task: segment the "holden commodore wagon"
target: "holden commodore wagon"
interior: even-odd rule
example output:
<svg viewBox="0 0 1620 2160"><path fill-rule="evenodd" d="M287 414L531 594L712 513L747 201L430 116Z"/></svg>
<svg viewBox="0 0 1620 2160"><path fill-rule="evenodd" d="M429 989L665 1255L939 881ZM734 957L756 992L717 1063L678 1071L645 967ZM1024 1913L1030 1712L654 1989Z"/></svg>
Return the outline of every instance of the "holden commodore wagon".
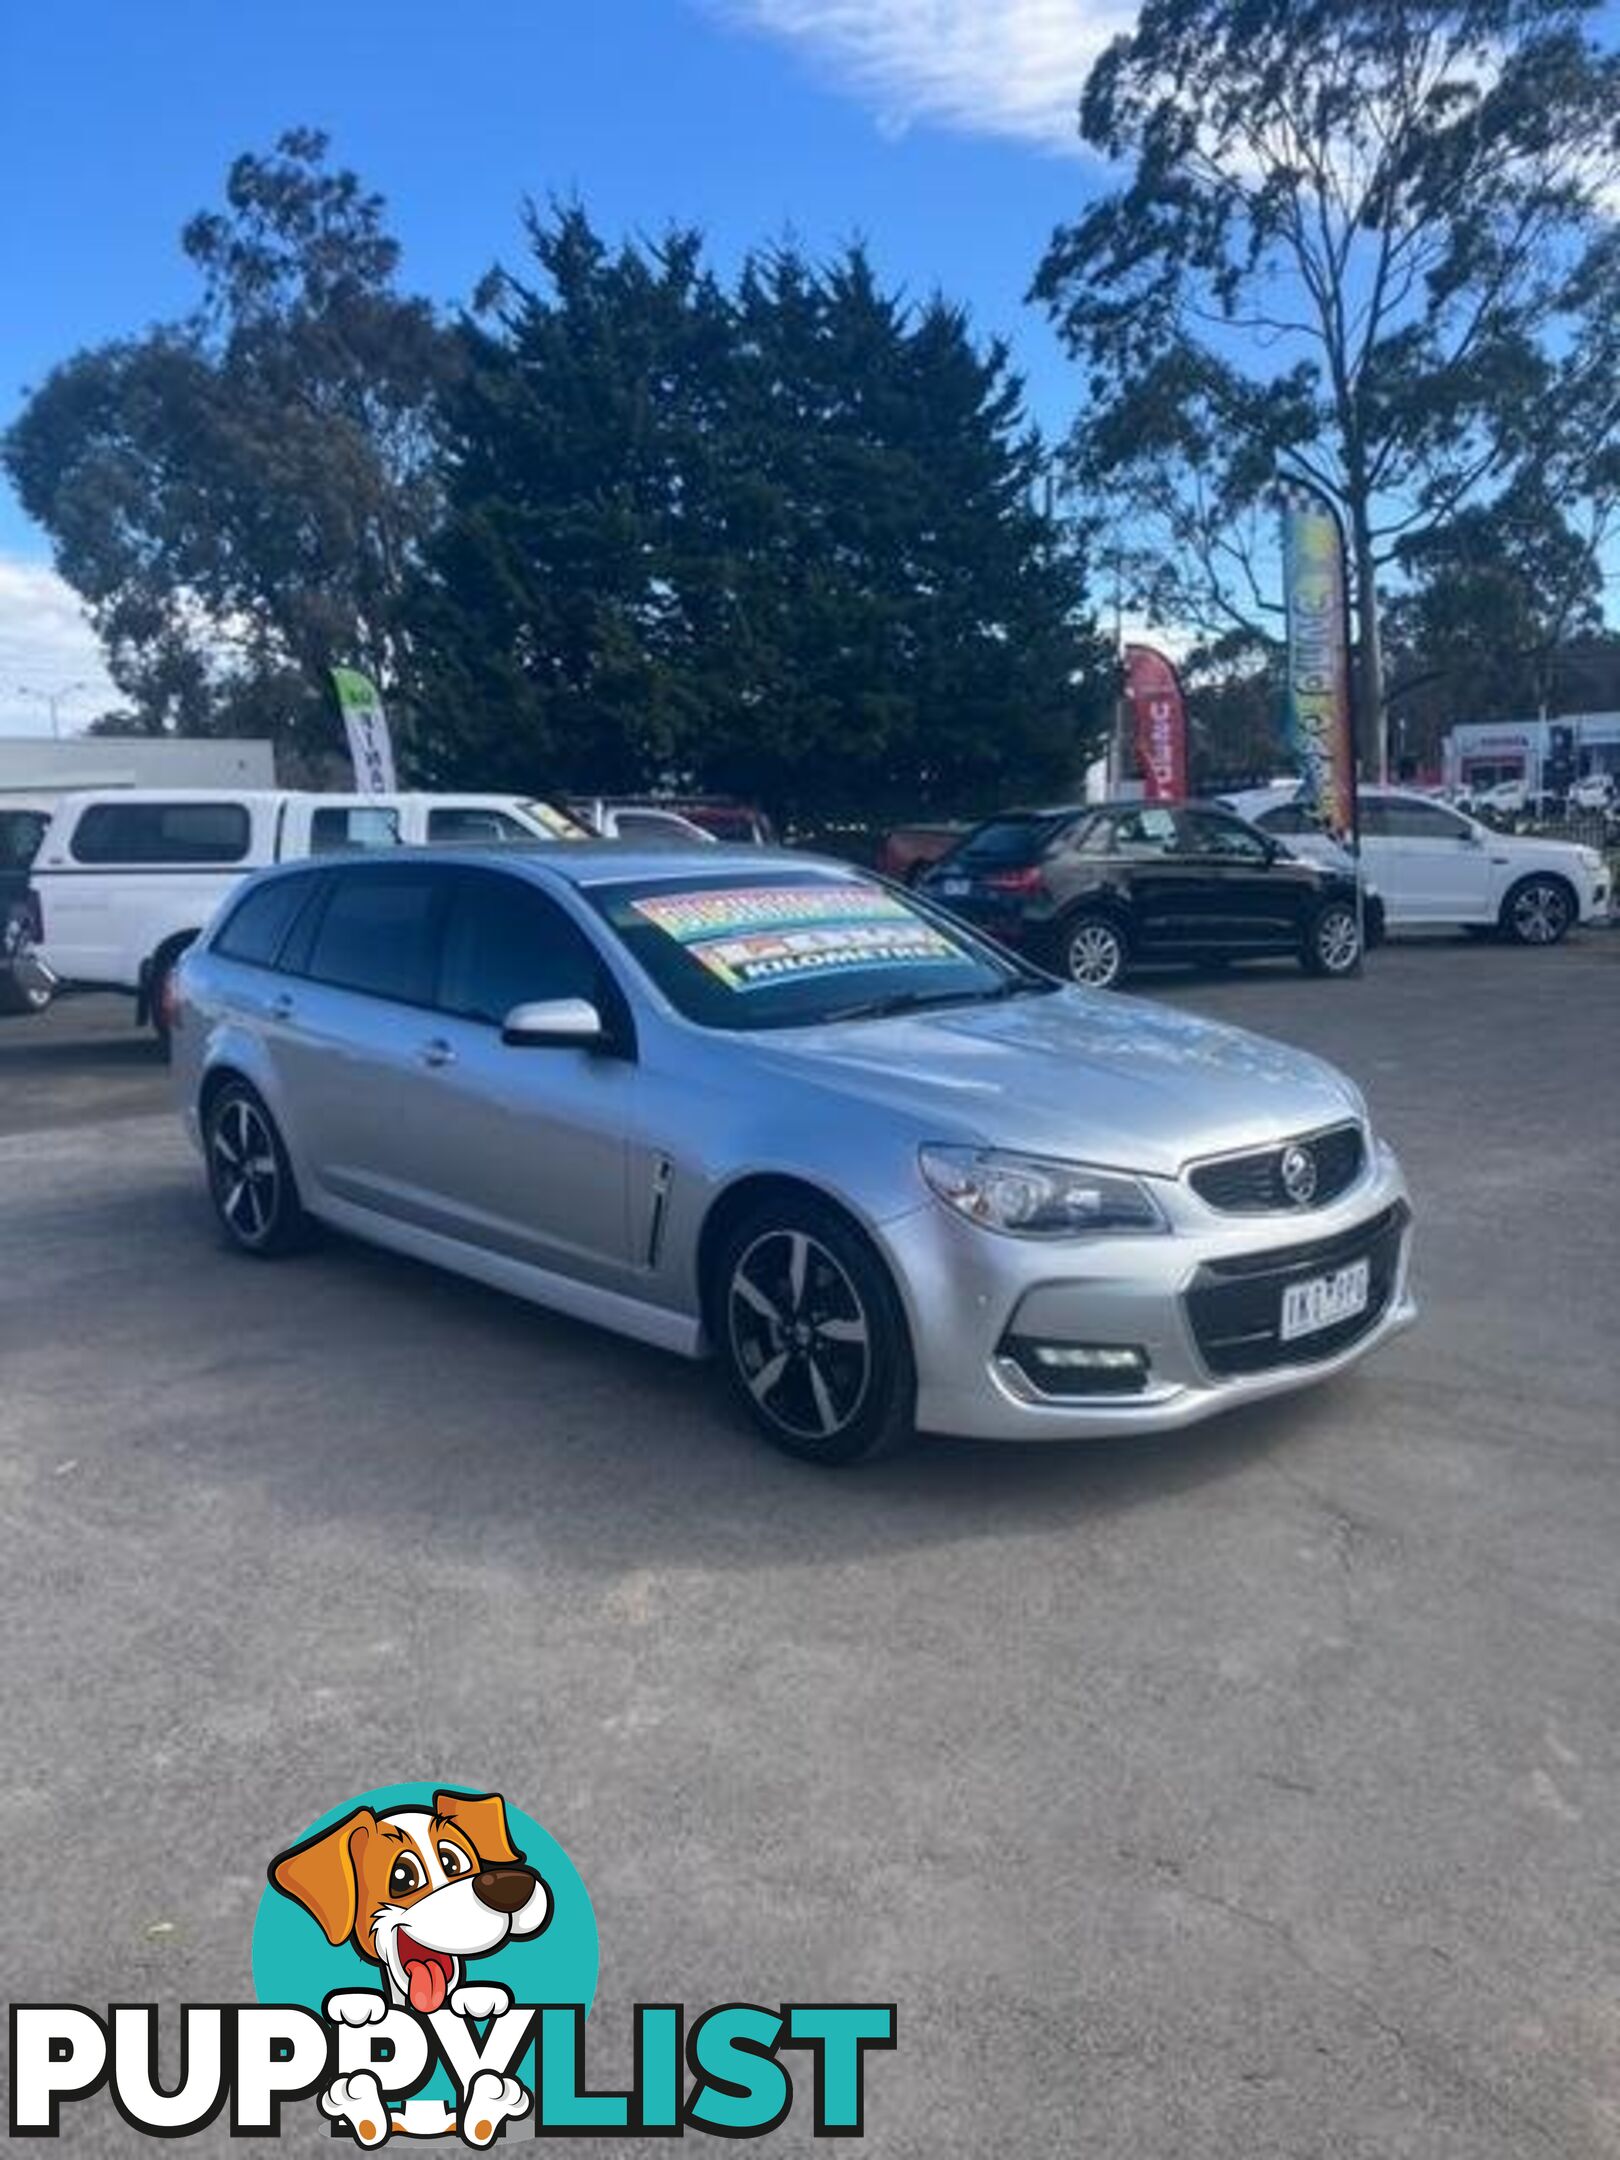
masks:
<svg viewBox="0 0 1620 2160"><path fill-rule="evenodd" d="M915 1430L1011 1439L1157 1432L1337 1374L1411 1321L1409 1203L1400 1171L1353 1084L1314 1056L1169 1009L1060 984L927 903L840 864L750 849L671 853L583 843L567 849L329 858L268 871L243 886L182 961L174 1010L175 1074L225 1240L255 1258L288 1253L318 1221L687 1357L714 1356L740 1405L779 1447L825 1464L862 1459Z"/></svg>

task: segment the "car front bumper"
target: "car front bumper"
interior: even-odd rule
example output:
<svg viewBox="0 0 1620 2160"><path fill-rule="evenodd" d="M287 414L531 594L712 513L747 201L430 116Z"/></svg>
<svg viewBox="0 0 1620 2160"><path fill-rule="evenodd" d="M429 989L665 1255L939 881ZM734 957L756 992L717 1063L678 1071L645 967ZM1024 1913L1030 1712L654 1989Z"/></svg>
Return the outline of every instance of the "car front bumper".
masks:
<svg viewBox="0 0 1620 2160"><path fill-rule="evenodd" d="M881 1227L908 1314L917 1371L917 1425L925 1431L989 1439L1073 1439L1162 1432L1333 1377L1411 1324L1417 1313L1410 1287L1411 1214L1404 1181L1393 1154L1380 1144L1356 1184L1329 1206L1280 1214L1221 1214L1201 1203L1183 1181L1149 1181L1173 1223L1169 1235L1048 1242L988 1233L933 1200ZM1009 1347L1132 1349L1145 1354L1145 1378L1137 1393L1080 1396L1047 1393ZM1364 1256L1370 1261L1369 1306L1351 1322L1286 1346L1275 1339L1285 1283L1335 1274Z"/></svg>

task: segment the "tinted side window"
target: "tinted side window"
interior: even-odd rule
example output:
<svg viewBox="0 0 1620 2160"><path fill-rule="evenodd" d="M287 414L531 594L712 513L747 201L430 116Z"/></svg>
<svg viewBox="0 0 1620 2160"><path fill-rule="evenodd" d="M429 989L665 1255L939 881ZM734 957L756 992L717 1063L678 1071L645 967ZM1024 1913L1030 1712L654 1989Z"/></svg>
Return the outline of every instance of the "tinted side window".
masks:
<svg viewBox="0 0 1620 2160"><path fill-rule="evenodd" d="M70 848L75 860L86 864L185 865L231 864L242 861L249 852L250 820L245 806L235 803L137 803L92 804L78 821Z"/></svg>
<svg viewBox="0 0 1620 2160"><path fill-rule="evenodd" d="M445 935L438 1001L444 1011L497 1026L519 1004L566 997L600 998L603 969L592 943L548 897L519 877L467 872L456 875Z"/></svg>
<svg viewBox="0 0 1620 2160"><path fill-rule="evenodd" d="M1418 800L1397 797L1388 799L1383 804L1386 820L1381 830L1394 837L1456 841L1468 836L1470 829L1465 821L1438 805Z"/></svg>
<svg viewBox="0 0 1620 2160"><path fill-rule="evenodd" d="M445 873L432 867L390 867L373 871L339 874L317 931L307 970L316 980L405 1003L430 1004L438 965L438 932L446 890Z"/></svg>
<svg viewBox="0 0 1620 2160"><path fill-rule="evenodd" d="M277 878L249 892L232 911L212 942L212 949L227 958L260 966L273 967L290 927L311 890L311 879L300 876Z"/></svg>
<svg viewBox="0 0 1620 2160"><path fill-rule="evenodd" d="M1363 837L1389 837L1393 829L1389 819L1390 805L1386 799L1377 797L1364 797L1359 800L1358 809L1359 826Z"/></svg>
<svg viewBox="0 0 1620 2160"><path fill-rule="evenodd" d="M311 817L310 850L313 855L361 848L388 848L399 843L399 822L397 810L380 807L328 807L316 808Z"/></svg>

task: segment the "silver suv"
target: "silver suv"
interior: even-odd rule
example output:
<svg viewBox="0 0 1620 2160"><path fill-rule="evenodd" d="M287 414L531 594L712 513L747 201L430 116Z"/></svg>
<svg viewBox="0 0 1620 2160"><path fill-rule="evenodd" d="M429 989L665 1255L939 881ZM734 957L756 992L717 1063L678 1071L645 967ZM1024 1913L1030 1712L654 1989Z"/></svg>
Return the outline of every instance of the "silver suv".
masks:
<svg viewBox="0 0 1620 2160"><path fill-rule="evenodd" d="M1410 1322L1408 1202L1400 1172L1351 1083L1314 1057L1179 1012L1061 986L913 897L838 864L755 850L648 851L590 844L530 853L437 852L307 863L254 878L184 959L177 990L174 1069L226 1239L257 1257L292 1249L315 1219L686 1356L715 1353L742 1407L781 1448L823 1462L856 1461L919 1427L1003 1439L1156 1432L1333 1374Z"/></svg>

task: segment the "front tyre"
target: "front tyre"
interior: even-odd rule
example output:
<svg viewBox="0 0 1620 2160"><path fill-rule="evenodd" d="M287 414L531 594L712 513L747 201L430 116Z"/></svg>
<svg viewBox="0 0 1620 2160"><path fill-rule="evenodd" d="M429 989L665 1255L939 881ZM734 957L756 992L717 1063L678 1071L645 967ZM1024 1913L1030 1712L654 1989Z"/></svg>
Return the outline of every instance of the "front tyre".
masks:
<svg viewBox="0 0 1620 2160"><path fill-rule="evenodd" d="M1130 956L1125 933L1111 917L1103 913L1083 910L1066 918L1060 928L1058 938L1058 970L1071 982L1086 989L1107 990L1117 986L1124 974Z"/></svg>
<svg viewBox="0 0 1620 2160"><path fill-rule="evenodd" d="M1300 955L1301 964L1308 973L1319 976L1341 978L1353 974L1359 966L1362 956L1362 931L1354 903L1343 901L1330 901L1317 909L1308 926Z"/></svg>
<svg viewBox="0 0 1620 2160"><path fill-rule="evenodd" d="M887 1270L862 1233L838 1210L813 1198L788 1195L755 1209L729 1233L717 1258L711 1301L713 1336L732 1391L758 1428L780 1451L827 1467L857 1463L902 1446L913 1434L914 1370L905 1316Z"/></svg>
<svg viewBox="0 0 1620 2160"><path fill-rule="evenodd" d="M1503 902L1502 927L1517 944L1547 947L1559 943L1571 928L1576 908L1570 888L1555 876L1531 876L1512 887Z"/></svg>
<svg viewBox="0 0 1620 2160"><path fill-rule="evenodd" d="M232 1080L222 1085L211 1099L204 1120L204 1142L210 1194L217 1219L229 1244L255 1259L276 1257L297 1249L307 1238L309 1227L289 1161L274 1121L258 1093L244 1082Z"/></svg>

